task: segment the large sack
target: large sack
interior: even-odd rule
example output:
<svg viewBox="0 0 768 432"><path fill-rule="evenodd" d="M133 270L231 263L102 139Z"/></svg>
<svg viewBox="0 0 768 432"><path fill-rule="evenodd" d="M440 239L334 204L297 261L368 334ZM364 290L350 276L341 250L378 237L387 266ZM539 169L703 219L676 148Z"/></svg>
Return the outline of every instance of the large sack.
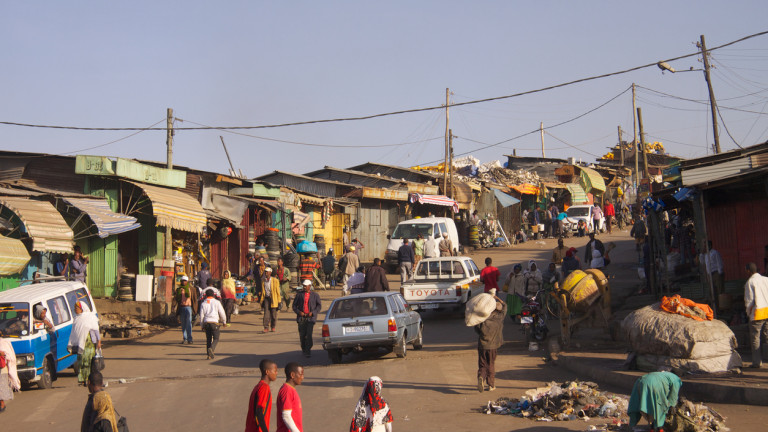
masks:
<svg viewBox="0 0 768 432"><path fill-rule="evenodd" d="M670 368L679 370L685 373L714 373L725 372L742 367L742 360L739 354L735 350L731 353L708 358L696 359L683 359L651 354L639 354L637 357L637 368L642 371L654 372L664 368Z"/></svg>
<svg viewBox="0 0 768 432"><path fill-rule="evenodd" d="M471 327L480 324L485 321L496 308L496 301L492 295L485 293L483 293L473 297L466 303L465 314L465 324Z"/></svg>
<svg viewBox="0 0 768 432"><path fill-rule="evenodd" d="M633 350L639 354L652 354L683 359L704 359L721 356L730 355L737 348L737 340L730 328L724 323L718 320L708 321L698 321L676 314L672 314L662 311L659 303L632 312L623 321L622 328Z"/></svg>

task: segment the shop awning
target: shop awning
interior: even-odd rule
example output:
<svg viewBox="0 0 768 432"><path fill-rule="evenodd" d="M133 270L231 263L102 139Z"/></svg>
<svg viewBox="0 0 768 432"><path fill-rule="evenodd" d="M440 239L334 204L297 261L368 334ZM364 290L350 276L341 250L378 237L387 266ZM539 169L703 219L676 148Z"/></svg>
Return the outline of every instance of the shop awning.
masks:
<svg viewBox="0 0 768 432"><path fill-rule="evenodd" d="M494 194L501 205L505 208L520 202L520 200L516 198L504 193L497 189L493 189Z"/></svg>
<svg viewBox="0 0 768 432"><path fill-rule="evenodd" d="M51 203L47 201L41 201L18 197L0 197L0 203L14 213L23 223L27 233L32 240L32 250L44 252L63 252L72 253L74 234L64 219Z"/></svg>
<svg viewBox="0 0 768 432"><path fill-rule="evenodd" d="M296 193L296 197L300 200L302 204L306 204L318 206L324 206L326 201L325 199L320 198L304 194Z"/></svg>
<svg viewBox="0 0 768 432"><path fill-rule="evenodd" d="M515 190L521 194L534 195L538 195L539 191L539 188L533 184L523 183L524 184L513 186L512 185L511 189Z"/></svg>
<svg viewBox="0 0 768 432"><path fill-rule="evenodd" d="M589 200L583 188L578 184L567 184L566 186L571 195L571 204L573 205L585 203Z"/></svg>
<svg viewBox="0 0 768 432"><path fill-rule="evenodd" d="M211 194L211 202L214 207L214 213L216 213L237 227L239 227L243 219L243 216L249 205L247 201L242 200L225 195L217 194ZM209 215L211 214L210 209L206 209Z"/></svg>
<svg viewBox="0 0 768 432"><path fill-rule="evenodd" d="M88 215L96 227L100 238L105 238L109 236L133 230L141 227L136 218L112 211L109 204L106 200L102 199L68 198L63 198L64 201L72 205Z"/></svg>
<svg viewBox="0 0 768 432"><path fill-rule="evenodd" d="M410 197L410 202L413 203L417 202L421 204L429 204L441 206L447 206L452 208L454 213L459 213L459 206L457 202L443 195L433 195L411 194Z"/></svg>
<svg viewBox="0 0 768 432"><path fill-rule="evenodd" d="M198 233L202 232L206 224L207 220L205 212L200 203L190 196L177 190L159 187L136 182L129 182L143 190L152 203L153 215L156 217L158 226L164 226L183 231Z"/></svg>
<svg viewBox="0 0 768 432"><path fill-rule="evenodd" d="M11 275L20 273L27 264L30 259L30 255L21 240L0 236L0 275Z"/></svg>
<svg viewBox="0 0 768 432"><path fill-rule="evenodd" d="M585 192L595 194L595 192L605 192L606 188L604 180L602 176L596 171L592 169L584 167L581 167L580 182Z"/></svg>

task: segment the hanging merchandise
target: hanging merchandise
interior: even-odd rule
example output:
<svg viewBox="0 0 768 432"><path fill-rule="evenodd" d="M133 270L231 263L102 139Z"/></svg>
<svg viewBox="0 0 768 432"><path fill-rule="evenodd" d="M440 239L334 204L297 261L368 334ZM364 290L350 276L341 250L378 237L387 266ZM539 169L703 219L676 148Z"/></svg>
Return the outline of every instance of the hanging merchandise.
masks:
<svg viewBox="0 0 768 432"><path fill-rule="evenodd" d="M232 228L228 226L224 226L220 228L219 229L219 233L221 237L221 238L225 238L229 236L232 232Z"/></svg>

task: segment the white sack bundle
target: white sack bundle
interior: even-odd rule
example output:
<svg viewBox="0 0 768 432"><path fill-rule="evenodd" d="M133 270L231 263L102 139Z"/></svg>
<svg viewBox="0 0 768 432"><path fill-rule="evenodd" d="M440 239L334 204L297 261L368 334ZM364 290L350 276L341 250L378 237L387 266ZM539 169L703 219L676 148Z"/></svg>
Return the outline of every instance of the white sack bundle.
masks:
<svg viewBox="0 0 768 432"><path fill-rule="evenodd" d="M491 294L483 293L472 298L466 303L465 316L465 324L471 327L480 324L485 321L496 308L496 301Z"/></svg>

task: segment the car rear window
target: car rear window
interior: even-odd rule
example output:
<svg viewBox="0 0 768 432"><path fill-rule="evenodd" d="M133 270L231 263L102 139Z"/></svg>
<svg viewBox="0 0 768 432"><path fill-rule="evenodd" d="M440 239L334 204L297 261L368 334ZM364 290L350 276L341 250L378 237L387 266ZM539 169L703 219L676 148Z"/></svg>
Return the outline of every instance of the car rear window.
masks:
<svg viewBox="0 0 768 432"><path fill-rule="evenodd" d="M384 297L357 297L353 298L337 300L334 304L333 308L328 315L331 319L346 318L387 315L388 311Z"/></svg>

